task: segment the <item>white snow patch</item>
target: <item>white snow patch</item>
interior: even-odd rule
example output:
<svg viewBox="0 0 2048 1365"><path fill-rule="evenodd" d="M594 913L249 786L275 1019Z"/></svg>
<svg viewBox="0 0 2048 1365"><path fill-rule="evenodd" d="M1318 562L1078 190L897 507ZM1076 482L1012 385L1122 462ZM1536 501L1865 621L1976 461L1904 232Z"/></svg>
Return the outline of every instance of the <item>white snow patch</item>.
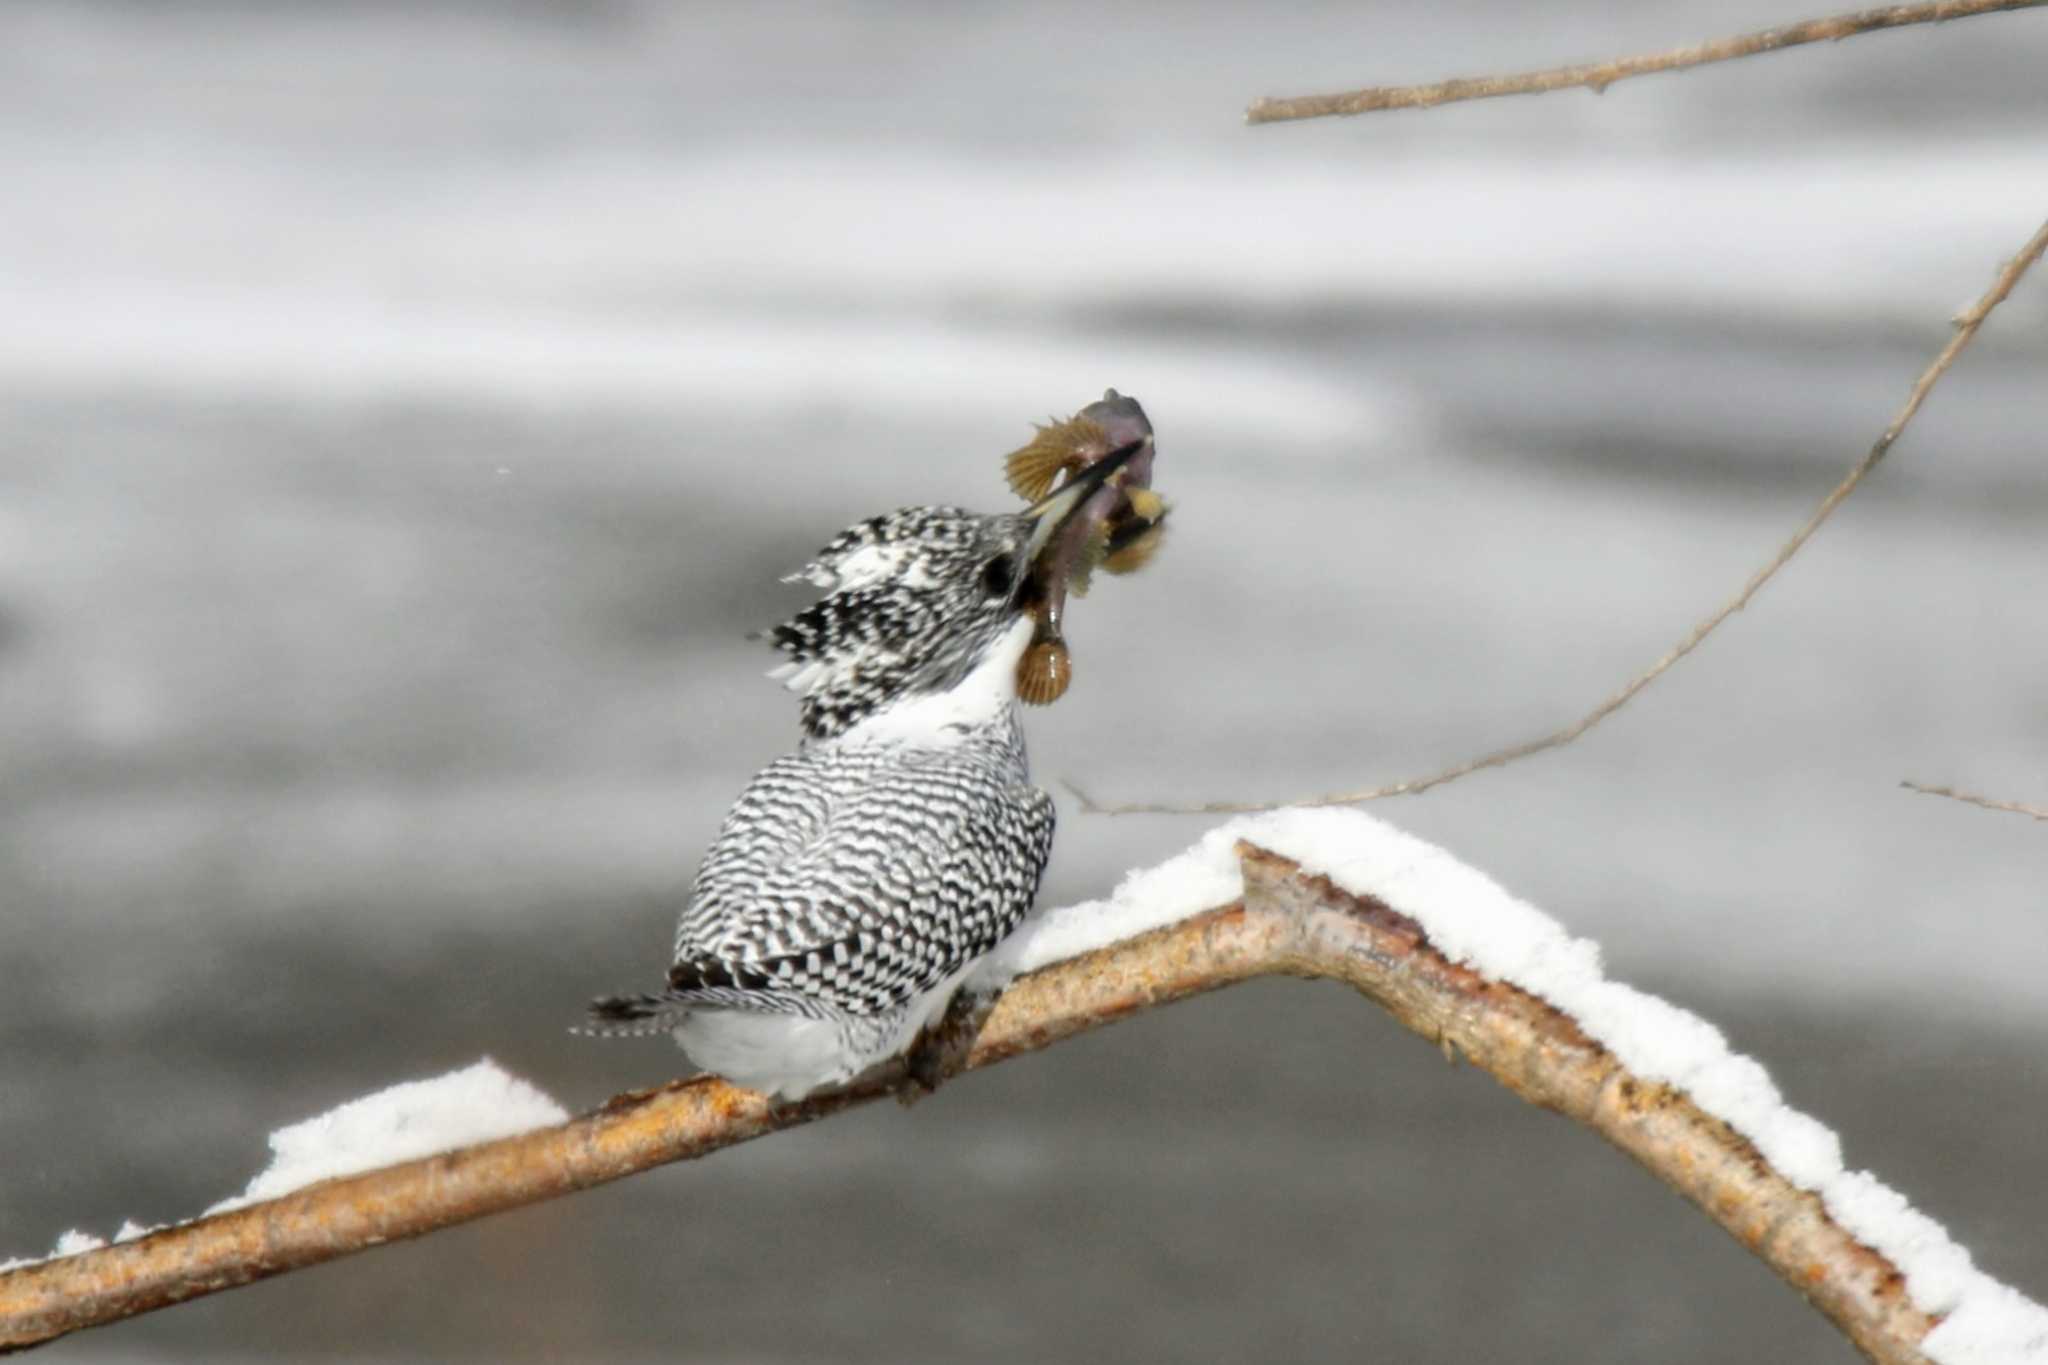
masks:
<svg viewBox="0 0 2048 1365"><path fill-rule="evenodd" d="M271 1133L272 1163L239 1195L209 1207L209 1216L283 1195L317 1182L355 1174L465 1146L518 1134L567 1120L568 1114L554 1099L485 1058L469 1067L429 1080L402 1083Z"/></svg>
<svg viewBox="0 0 2048 1365"><path fill-rule="evenodd" d="M289 1193L308 1185L566 1121L568 1114L554 1099L485 1058L473 1065L437 1078L400 1084L270 1134L273 1162L239 1195L209 1207L207 1214L224 1212ZM0 1259L0 1273L105 1247L107 1240L77 1229L64 1232L47 1257ZM130 1242L161 1229L162 1225L145 1225L126 1219L113 1237L116 1244Z"/></svg>
<svg viewBox="0 0 2048 1365"><path fill-rule="evenodd" d="M1731 1051L1718 1027L1686 1010L1603 976L1598 945L1572 936L1557 922L1443 851L1354 809L1293 809L1236 819L1210 830L1191 849L1157 866L1129 873L1109 898L1051 910L1034 918L991 959L977 981L992 983L1128 938L1238 899L1244 890L1234 846L1241 838L1288 857L1355 894L1372 896L1419 923L1438 950L1489 977L1515 983L1572 1016L1637 1075L1677 1086L1748 1139L1791 1183L1819 1194L1830 1214L1845 1230L1892 1261L1906 1276L1908 1293L1918 1309L1944 1319L1921 1346L1930 1359L1950 1365L2048 1361L2048 1309L1975 1268L1969 1253L1938 1224L1869 1173L1845 1169L1839 1137L1817 1120L1788 1106L1759 1062Z"/></svg>
<svg viewBox="0 0 2048 1365"><path fill-rule="evenodd" d="M105 1240L84 1231L73 1229L61 1234L52 1250L42 1257L19 1257L0 1260L0 1274L21 1268L98 1249L106 1245Z"/></svg>
<svg viewBox="0 0 2048 1365"><path fill-rule="evenodd" d="M99 1249L109 1244L106 1240L81 1230L72 1229L61 1234L52 1251L43 1257L8 1258L0 1261L0 1273L23 1267ZM113 1239L115 1243L128 1242L160 1229L163 1225L141 1225L131 1220L125 1220Z"/></svg>
<svg viewBox="0 0 2048 1365"><path fill-rule="evenodd" d="M68 1257L99 1249L106 1245L105 1239L80 1230L72 1229L60 1235L52 1254L54 1258Z"/></svg>

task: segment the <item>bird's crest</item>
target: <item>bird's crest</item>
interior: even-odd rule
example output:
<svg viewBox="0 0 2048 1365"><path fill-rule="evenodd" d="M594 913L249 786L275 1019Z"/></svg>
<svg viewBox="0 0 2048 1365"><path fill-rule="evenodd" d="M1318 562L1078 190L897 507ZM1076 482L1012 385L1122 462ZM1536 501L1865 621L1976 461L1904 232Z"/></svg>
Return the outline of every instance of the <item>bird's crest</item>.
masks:
<svg viewBox="0 0 2048 1365"><path fill-rule="evenodd" d="M786 658L769 673L800 697L801 720L806 737L819 740L840 734L888 703L909 693L942 690L960 680L1010 616L1008 580L992 582L991 569L1024 533L1021 518L979 515L953 507L914 507L873 517L840 533L788 582L806 582L824 591L819 600L763 634Z"/></svg>

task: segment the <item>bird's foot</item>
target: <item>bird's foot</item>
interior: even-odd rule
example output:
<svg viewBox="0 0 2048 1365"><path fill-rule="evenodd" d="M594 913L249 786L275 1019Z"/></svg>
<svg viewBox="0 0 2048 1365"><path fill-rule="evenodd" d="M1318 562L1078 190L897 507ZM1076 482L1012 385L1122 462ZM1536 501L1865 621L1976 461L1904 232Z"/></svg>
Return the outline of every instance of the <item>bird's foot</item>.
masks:
<svg viewBox="0 0 2048 1365"><path fill-rule="evenodd" d="M955 995L942 1017L924 1030L902 1060L901 1076L893 1088L898 1102L907 1108L934 1092L945 1079L963 1069L982 1026L994 1004L996 994L962 991Z"/></svg>

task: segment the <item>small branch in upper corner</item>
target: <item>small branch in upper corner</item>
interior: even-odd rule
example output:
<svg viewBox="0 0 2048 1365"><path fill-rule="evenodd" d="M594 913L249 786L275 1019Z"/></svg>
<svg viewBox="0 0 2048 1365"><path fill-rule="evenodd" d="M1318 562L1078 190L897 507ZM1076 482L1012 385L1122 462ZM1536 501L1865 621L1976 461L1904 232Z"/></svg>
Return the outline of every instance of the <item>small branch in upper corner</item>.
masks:
<svg viewBox="0 0 2048 1365"><path fill-rule="evenodd" d="M1512 74L1457 78L1425 85L1379 86L1332 94L1258 99L1247 108L1246 121L1254 125L1407 108L1420 108L1462 101L1583 87L1601 94L1613 82L1631 77L1683 69L1820 41L1837 40L1869 32L2039 6L2048 0L1938 0L1934 3L1901 5L1816 19L1661 52Z"/></svg>
<svg viewBox="0 0 2048 1365"><path fill-rule="evenodd" d="M1801 527L1721 607L1695 625L1685 637L1648 668L1579 719L1547 735L1504 748L1425 777L1378 787L1278 802L1142 803L1098 804L1067 783L1082 801L1084 811L1093 814L1170 813L1193 814L1255 813L1291 806L1350 805L1397 795L1416 794L1483 769L1497 767L1570 743L1614 713L1696 648L1731 616L1742 609L1793 558L1828 518L1882 460L1909 425L1932 390L1991 314L2048 248L2048 221L2044 221L1978 300L1953 319L1954 331L1945 346L1916 380L1901 408L1865 455L1827 495Z"/></svg>
<svg viewBox="0 0 2048 1365"><path fill-rule="evenodd" d="M1926 795L1944 797L1988 810L2015 813L2048 823L2048 808L2021 803L1996 800L1979 795L1960 792L1949 786L1926 785L1906 779L1899 784L1904 788Z"/></svg>

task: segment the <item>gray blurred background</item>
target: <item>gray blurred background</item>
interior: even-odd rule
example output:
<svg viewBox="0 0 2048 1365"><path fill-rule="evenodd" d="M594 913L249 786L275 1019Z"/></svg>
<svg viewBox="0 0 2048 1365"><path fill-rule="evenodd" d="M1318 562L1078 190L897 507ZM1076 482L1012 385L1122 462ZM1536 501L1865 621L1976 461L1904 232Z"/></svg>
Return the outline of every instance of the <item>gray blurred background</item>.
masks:
<svg viewBox="0 0 2048 1365"><path fill-rule="evenodd" d="M745 777L792 741L794 709L745 635L802 599L775 581L845 523L906 501L1001 506L1000 453L1113 383L1149 406L1176 528L1156 567L1078 605L1074 691L1030 726L1038 769L1119 798L1279 797L1411 776L1576 717L1733 589L1873 439L1965 304L2048 211L2048 14L2002 15L1580 93L1289 128L1242 128L1248 98L1607 56L1800 17L1780 3L1009 6L215 5L48 0L0 11L0 1257L39 1252L63 1230L188 1217L261 1167L267 1131L369 1090L492 1056L577 1109L679 1071L671 1049L566 1036L587 996L652 983L698 852ZM1171 1009L956 1085L911 1113L885 1106L691 1165L71 1339L49 1358L674 1359L717 1362L1848 1359L1848 1347L1734 1245L1613 1152L1441 1058L1334 988L1271 983ZM1568 750L1378 809L1605 943L1611 972L1715 1017L1873 1168L2029 1293L2047 1291L2048 830L1897 790L1904 777L2048 799L2048 279L2034 278L1994 320L1887 466L1749 612L1611 723ZM1197 837L1202 820L1083 818L1066 798L1047 901L1082 899Z"/></svg>

